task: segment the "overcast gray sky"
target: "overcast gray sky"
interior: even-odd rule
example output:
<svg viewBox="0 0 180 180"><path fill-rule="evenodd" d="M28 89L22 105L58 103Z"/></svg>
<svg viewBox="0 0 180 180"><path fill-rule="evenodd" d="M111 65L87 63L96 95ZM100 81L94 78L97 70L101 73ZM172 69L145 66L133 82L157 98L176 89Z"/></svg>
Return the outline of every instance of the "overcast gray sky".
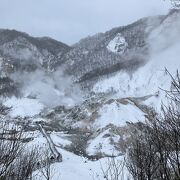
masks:
<svg viewBox="0 0 180 180"><path fill-rule="evenodd" d="M169 3L167 1L159 0L0 0L0 28L4 28L15 29L26 32L34 36L49 36L58 40L64 42L68 44L72 44L78 41L82 38L88 35L92 35L99 32L104 32L114 27L125 25L145 16L160 14L165 14L170 7Z"/></svg>

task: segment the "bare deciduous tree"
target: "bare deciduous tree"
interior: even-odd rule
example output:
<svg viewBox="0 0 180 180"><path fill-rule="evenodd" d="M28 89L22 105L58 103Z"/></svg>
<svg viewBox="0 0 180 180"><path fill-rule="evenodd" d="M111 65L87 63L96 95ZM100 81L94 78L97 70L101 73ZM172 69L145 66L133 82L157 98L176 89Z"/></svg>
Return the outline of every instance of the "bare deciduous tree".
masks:
<svg viewBox="0 0 180 180"><path fill-rule="evenodd" d="M11 127L7 124L1 124L0 131L0 179L5 180L25 180L32 179L32 174L35 169L36 171L38 158L39 155L38 148L32 148L31 150L27 150L25 145L26 145L22 140L22 128L17 127L15 126Z"/></svg>
<svg viewBox="0 0 180 180"><path fill-rule="evenodd" d="M43 153L42 155L40 169L39 167L39 171L42 177L43 177L47 180L51 180L52 179L54 174L53 175L54 171L52 167L52 163L55 161L55 157L51 155L49 150L47 148Z"/></svg>
<svg viewBox="0 0 180 180"><path fill-rule="evenodd" d="M106 164L102 164L100 160L101 172L101 176L100 174L96 174L93 178L94 179L103 180L101 179L110 180L124 180L124 178L126 175L124 174L125 162L125 158L124 160L120 160L115 157L112 156L111 158L108 158Z"/></svg>
<svg viewBox="0 0 180 180"><path fill-rule="evenodd" d="M166 91L170 101L168 106L163 105L161 115L157 115L156 113L150 112L146 123L142 123L134 124L133 131L132 131L130 147L128 153L127 166L133 177L137 180L152 180L157 179L172 180L180 179L180 117L180 77L177 71L177 77L174 78L170 75L172 79L172 85L170 91Z"/></svg>

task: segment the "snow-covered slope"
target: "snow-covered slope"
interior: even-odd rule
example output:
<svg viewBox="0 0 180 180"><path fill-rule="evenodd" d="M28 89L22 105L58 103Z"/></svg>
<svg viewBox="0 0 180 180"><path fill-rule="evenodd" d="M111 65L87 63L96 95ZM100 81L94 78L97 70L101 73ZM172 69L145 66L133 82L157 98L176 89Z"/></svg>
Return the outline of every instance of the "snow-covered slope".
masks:
<svg viewBox="0 0 180 180"><path fill-rule="evenodd" d="M108 157L103 158L99 161L91 161L84 157L76 155L73 153L67 151L59 147L59 144L68 144L68 142L61 138L58 136L64 136L61 134L57 134L56 132L56 136L54 140L55 133L51 133L51 137L54 142L55 147L57 148L58 152L62 154L63 158L63 162L57 162L52 164L50 170L50 176L53 180L57 180L61 179L66 180L73 180L71 179L78 180L87 180L98 179L102 180L104 179L104 175L102 169L106 172L109 168L109 165L112 158L106 158ZM45 137L41 134L37 132L33 133L35 134L29 134L29 137L34 137L34 140L27 144L30 147L37 144L42 150L47 148L47 141ZM115 162L117 162L119 166L123 168L123 171L120 170L119 176L125 180L127 180L131 177L126 168L122 166L124 163L124 156L119 156L115 158ZM43 176L42 171L36 170L38 171L34 172L33 180L44 180L47 179ZM110 150L107 148L106 146L106 150Z"/></svg>
<svg viewBox="0 0 180 180"><path fill-rule="evenodd" d="M120 97L135 96L143 96L151 94L155 94L158 90L159 92L159 87L164 88L169 88L170 84L170 79L166 73L165 72L165 68L167 68L170 72L174 74L176 70L180 67L180 63L178 55L178 53L180 49L180 43L174 45L167 49L162 52L157 53L152 56L150 61L144 66L138 69L135 73L131 74L127 72L120 72L109 78L99 82L94 86L94 91L97 92L105 92L112 91L112 89L117 92L118 92Z"/></svg>
<svg viewBox="0 0 180 180"><path fill-rule="evenodd" d="M118 127L122 127L126 125L126 122L137 122L144 119L144 113L138 108L132 104L131 103L124 105L117 102L113 102L113 103L105 105L99 110L100 117L97 119L94 125L95 126L98 128L103 128L110 124L112 124Z"/></svg>
<svg viewBox="0 0 180 180"><path fill-rule="evenodd" d="M104 158L100 161L90 161L85 158L77 156L73 154L68 152L61 149L58 150L62 153L62 154L64 158L62 163L54 163L51 167L51 173L50 173L53 180L57 180L61 179L66 180L73 180L71 179L78 180L86 180L99 179L103 180L104 179L104 175L101 169L103 168L105 172L108 168L109 159L108 158ZM125 180L127 180L131 177L127 170L127 169L124 168L124 170L119 176ZM36 172L33 174L36 174L33 179L34 180L46 180L46 179L40 172ZM123 164L123 157L119 157L115 160L118 162L122 162Z"/></svg>
<svg viewBox="0 0 180 180"><path fill-rule="evenodd" d="M165 70L166 67L170 73L174 76L176 75L176 70L179 69L180 65L179 56L177 52L179 52L180 50L180 43L179 43L169 48L164 51L153 56L152 55L152 60L133 74L131 74L131 75L126 72L120 72L113 76L109 78L99 82L94 86L94 91L97 92L109 92L113 90L113 91L117 92L116 96L121 97L139 97L149 95L154 95L158 97L154 98L151 98L153 102L150 104L159 109L160 108L161 100L165 100L165 94L162 90L162 89L166 90L170 90L171 86L171 79L170 77Z"/></svg>
<svg viewBox="0 0 180 180"><path fill-rule="evenodd" d="M151 55L150 59L147 64L139 69L133 73L129 73L125 71L118 72L110 77L100 81L95 84L93 88L94 92L98 93L113 92L113 91L117 93L116 96L121 97L138 97L150 95L155 95L160 97L155 98L151 98L154 104L155 109L160 107L161 100L165 100L165 93L160 89L170 90L171 86L171 79L167 72L166 72L165 68L174 76L176 75L176 71L179 69L180 65L179 57L180 47L180 40L179 36L180 26L180 14L178 10L171 15L167 17L158 28L153 31L152 32L149 37L149 43L151 46Z"/></svg>
<svg viewBox="0 0 180 180"><path fill-rule="evenodd" d="M10 112L10 116L13 117L32 117L38 114L42 111L44 107L43 104L39 103L38 100L25 98L19 98L13 97L11 98L10 98L6 100L5 99L4 105L7 107L11 108Z"/></svg>

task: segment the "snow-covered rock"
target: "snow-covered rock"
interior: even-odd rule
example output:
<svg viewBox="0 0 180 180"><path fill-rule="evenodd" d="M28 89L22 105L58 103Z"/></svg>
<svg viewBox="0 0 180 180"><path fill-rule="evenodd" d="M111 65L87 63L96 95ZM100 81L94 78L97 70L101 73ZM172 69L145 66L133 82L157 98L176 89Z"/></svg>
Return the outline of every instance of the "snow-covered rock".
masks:
<svg viewBox="0 0 180 180"><path fill-rule="evenodd" d="M126 39L121 35L123 34L119 33L114 37L114 39L110 41L107 47L108 50L115 53L122 54L127 50L128 44L126 41Z"/></svg>

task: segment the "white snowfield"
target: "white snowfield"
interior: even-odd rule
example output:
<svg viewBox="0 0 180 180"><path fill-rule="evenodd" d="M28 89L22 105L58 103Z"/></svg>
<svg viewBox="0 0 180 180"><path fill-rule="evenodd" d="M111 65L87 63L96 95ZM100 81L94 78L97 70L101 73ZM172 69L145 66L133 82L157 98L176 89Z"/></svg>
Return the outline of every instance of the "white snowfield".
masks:
<svg viewBox="0 0 180 180"><path fill-rule="evenodd" d="M94 124L95 127L103 129L101 128L103 128L110 124L112 124L118 127L122 127L126 125L126 122L137 122L141 120L142 122L144 119L144 115L145 115L140 109L135 106L131 104L124 105L117 102L114 102L114 103L106 105L105 105L101 108L99 112L100 116L96 121Z"/></svg>
<svg viewBox="0 0 180 180"><path fill-rule="evenodd" d="M57 148L58 152L62 154L63 158L63 162L59 163L55 163L50 167L51 171L50 175L53 180L61 180L59 179L66 180L100 180L98 179L103 180L104 176L102 172L102 167L104 171L108 169L108 158L104 158L99 161L90 161L84 157L78 156L70 152L64 150L60 148ZM35 136L38 138L36 138L30 143L31 145L35 144L36 146L37 142L39 146L44 147L46 146L46 139L40 134ZM42 174L41 171L37 170L34 174L33 180L46 180ZM128 180L129 177L130 179L130 176L126 168L124 166L123 170L120 175L124 180ZM115 159L119 163L123 163L124 161L124 156L120 156ZM60 137L59 141L54 143L56 144L55 145L59 146L59 143L65 144L63 139L62 142ZM51 137L53 137L55 133L53 133Z"/></svg>
<svg viewBox="0 0 180 180"><path fill-rule="evenodd" d="M101 167L105 170L109 169L108 168L108 158L104 158L99 161L89 161L83 157L77 156L69 152L59 149L59 150L62 154L63 158L63 162L61 163L54 163L51 168L51 178L54 180L102 180L104 179L104 176L102 172ZM120 177L124 180L130 180L130 176L126 168L124 168L122 174L121 172ZM46 180L42 175L40 172L34 172L35 176L34 176L33 180ZM122 157L117 157L117 159L116 160L123 163L123 159L124 157L120 156Z"/></svg>
<svg viewBox="0 0 180 180"><path fill-rule="evenodd" d="M10 114L8 114L12 117L32 117L38 114L43 110L44 106L44 105L39 102L39 101L35 99L23 98L18 98L14 97L7 99L4 103L4 105L12 109L10 109Z"/></svg>
<svg viewBox="0 0 180 180"><path fill-rule="evenodd" d="M114 39L110 41L107 47L108 50L115 53L122 54L125 52L128 46L128 44L125 39L122 35L123 34L119 33L114 37Z"/></svg>

